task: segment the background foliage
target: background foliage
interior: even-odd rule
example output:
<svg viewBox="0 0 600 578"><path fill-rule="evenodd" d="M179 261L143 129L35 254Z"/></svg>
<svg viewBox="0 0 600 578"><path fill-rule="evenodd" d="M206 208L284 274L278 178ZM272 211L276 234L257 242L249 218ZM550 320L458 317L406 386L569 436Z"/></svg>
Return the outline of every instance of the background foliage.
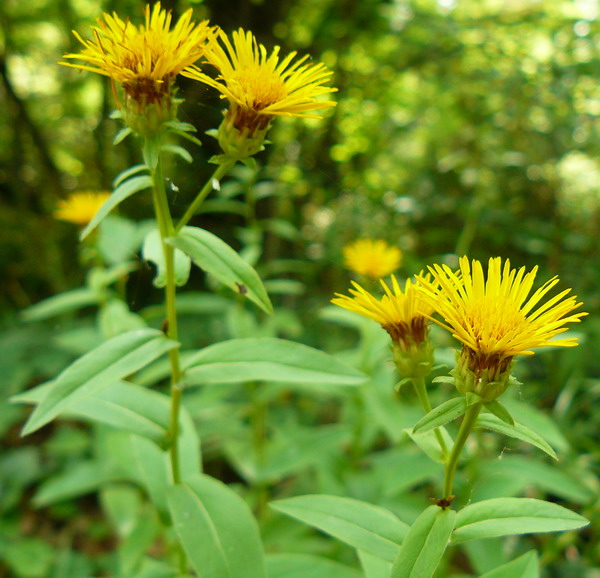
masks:
<svg viewBox="0 0 600 578"><path fill-rule="evenodd" d="M487 468L470 474L475 480L503 467L495 480L505 489L512 471L527 467L530 474L512 488L515 495L549 496L572 504L597 523L580 534L535 538L547 576L598 576L598 410L593 406L600 389L600 361L595 351L599 336L600 179L598 119L600 112L599 4L593 1L463 0L284 0L276 1L162 2L178 13L193 5L197 18L207 18L229 31L239 26L252 30L265 45L306 52L333 68L339 106L325 121L277 121L256 175L241 166L195 223L215 232L244 253L270 282L279 313L271 320L254 317L226 293L191 303L182 321L184 342L194 347L227 337L276 334L349 355L361 330L365 371L372 372L387 356L385 336L324 309L333 292L345 290L349 278L341 264L341 246L361 236L383 237L406 252L402 274L409 275L435 260L451 262L454 251L469 246L472 257L509 256L515 265L540 266L543 279L556 274L581 297L590 315L581 326L583 347L554 356L550 352L520 364L527 387L517 394L544 411L535 418L553 417L555 442L563 447L559 478L549 476L542 459L532 465L516 453L496 461L498 447L490 441ZM52 219L57 200L75 190L109 190L114 175L140 160L134 141L111 146L119 125L109 118L114 99L107 80L55 66L63 53L78 49L71 28L85 34L102 10L133 16L141 12L140 1L5 0L0 7L0 265L2 269L0 360L2 457L0 463L0 576L77 576L110 571L115 534L101 515L102 500L80 491L51 494L64 473L116 443L74 421L57 422L24 441L18 437L25 409L4 402L12 395L53 376L97 337L96 309L27 324L17 312L55 293L81 286L90 265L77 243L75 227ZM201 422L207 472L226 481L254 487L249 500L264 510L264 490L283 498L289 493L328 492L384 503L409 523L426 502L400 491L433 483L434 471L389 489L382 479L369 479L373 459L395 462L389 446L398 435L373 408L339 392L261 389L258 400L250 387L208 401L198 394L187 401L193 417ZM277 466L257 484L243 462L244 447L224 440L242 440L256 410L268 406L275 429L271 434L280 453ZM319 553L352 566L350 551L273 514L262 513L266 542L275 553L286 540L302 552ZM134 312L156 327L160 322L160 293L150 289L152 270L141 262L117 290ZM198 83L180 79L180 94L186 99L181 118L204 131L219 124L222 103ZM217 151L208 138L191 166L174 160L171 188L174 211L185 206L208 174L205 161ZM454 571L482 574L492 548L484 545L454 557ZM110 232L105 235L105 258L117 264L133 256L142 232L129 228L130 248L110 246ZM138 197L123 205L121 216L145 219L152 215L149 200ZM353 446L344 423L363 428L360 447ZM209 289L200 275L192 281L197 292ZM284 448L303 446L306 450L291 458ZM532 544L504 546L520 554ZM309 451L319 439L320 454ZM414 454L415 468L425 467Z"/></svg>

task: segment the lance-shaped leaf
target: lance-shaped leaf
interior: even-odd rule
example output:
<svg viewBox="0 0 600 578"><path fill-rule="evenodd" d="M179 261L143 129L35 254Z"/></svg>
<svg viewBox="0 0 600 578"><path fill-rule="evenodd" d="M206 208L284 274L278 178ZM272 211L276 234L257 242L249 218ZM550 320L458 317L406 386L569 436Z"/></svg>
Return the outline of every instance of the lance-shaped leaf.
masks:
<svg viewBox="0 0 600 578"><path fill-rule="evenodd" d="M269 503L272 508L314 527L358 549L391 562L396 558L401 543L408 531L408 526L386 509L353 499L326 495L306 495Z"/></svg>
<svg viewBox="0 0 600 578"><path fill-rule="evenodd" d="M532 550L519 557L480 576L480 578L539 578L539 569L537 552Z"/></svg>
<svg viewBox="0 0 600 578"><path fill-rule="evenodd" d="M437 427L442 426L454 420L463 415L469 406L472 405L466 397L459 397L447 401L432 410L417 422L413 429L413 433L424 433Z"/></svg>
<svg viewBox="0 0 600 578"><path fill-rule="evenodd" d="M209 346L187 359L185 365L185 383L189 385L238 383L252 381L267 381L281 383L325 383L339 385L356 385L365 381L366 377L357 370L339 361L330 355L307 346L289 341L275 338L245 338L229 340Z"/></svg>
<svg viewBox="0 0 600 578"><path fill-rule="evenodd" d="M494 415L502 421L511 426L515 425L514 419L506 407L497 400L493 400L493 401L485 403L485 408Z"/></svg>
<svg viewBox="0 0 600 578"><path fill-rule="evenodd" d="M458 513L452 543L459 543L471 540L517 534L541 533L573 530L588 525L589 521L580 515L557 504L530 498L497 498L468 505Z"/></svg>
<svg viewBox="0 0 600 578"><path fill-rule="evenodd" d="M448 545L451 534L455 524L456 512L449 509L442 509L437 506L430 506L423 511L411 527L398 553L392 568L391 578L430 578L434 573Z"/></svg>
<svg viewBox="0 0 600 578"><path fill-rule="evenodd" d="M130 375L156 359L171 349L178 346L177 342L167 339L161 331L153 329L141 329L122 334L109 340L77 360L63 371L52 383L44 397L31 415L23 430L23 436L31 433L43 426L77 402L99 391L103 388Z"/></svg>
<svg viewBox="0 0 600 578"><path fill-rule="evenodd" d="M197 227L185 227L175 236L168 240L173 246L187 254L197 266L237 293L247 296L252 301L267 313L272 313L273 309L269 298L260 278L254 269L245 261L228 245L215 235Z"/></svg>
<svg viewBox="0 0 600 578"><path fill-rule="evenodd" d="M97 304L100 299L99 292L89 288L84 287L65 292L48 298L22 311L22 316L25 321L39 321L67 313L73 312L88 306Z"/></svg>
<svg viewBox="0 0 600 578"><path fill-rule="evenodd" d="M154 263L157 268L157 272L153 282L154 286L160 288L165 287L167 280L167 276L163 248L159 231L155 229L148 233L144 241L142 250L143 258ZM186 254L176 248L174 251L174 268L175 282L177 286L183 286L188 282L191 267L191 263L190 259Z"/></svg>
<svg viewBox="0 0 600 578"><path fill-rule="evenodd" d="M152 181L151 177L146 175L131 178L123 182L115 189L107 200L103 204L90 222L82 232L80 236L81 240L85 239L114 208L129 197L136 193L152 187Z"/></svg>
<svg viewBox="0 0 600 578"><path fill-rule="evenodd" d="M489 414L482 414L477 418L476 427L488 429L496 432L525 442L535 446L543 451L557 461L558 457L552 447L540 436L535 432L523 425L518 423L511 425L506 423L495 415Z"/></svg>
<svg viewBox="0 0 600 578"><path fill-rule="evenodd" d="M60 414L63 417L77 418L92 422L101 423L123 430L138 434L156 441L163 441L166 436L169 424L170 399L163 394L125 381L115 381L96 393L73 403ZM48 382L11 398L12 402L37 404L41 402L53 386L53 382Z"/></svg>
<svg viewBox="0 0 600 578"><path fill-rule="evenodd" d="M209 476L199 475L187 479L185 483L169 487L167 494L168 503L175 529L193 567L202 578L266 578L264 555L257 524L247 504L229 487Z"/></svg>
<svg viewBox="0 0 600 578"><path fill-rule="evenodd" d="M267 556L267 568L269 578L305 578L309 577L320 578L363 578L362 574L356 569L324 557L304 554L272 554Z"/></svg>

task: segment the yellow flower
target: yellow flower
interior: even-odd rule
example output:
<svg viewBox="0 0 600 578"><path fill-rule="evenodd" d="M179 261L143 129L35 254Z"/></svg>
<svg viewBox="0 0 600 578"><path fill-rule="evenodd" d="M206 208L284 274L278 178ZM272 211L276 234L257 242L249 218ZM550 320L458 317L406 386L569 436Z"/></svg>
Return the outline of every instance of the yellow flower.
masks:
<svg viewBox="0 0 600 578"><path fill-rule="evenodd" d="M89 223L106 200L110 197L110 193L106 192L78 192L70 195L68 199L60 200L56 209L53 214L54 218L84 226Z"/></svg>
<svg viewBox="0 0 600 578"><path fill-rule="evenodd" d="M380 299L372 295L356 282L352 282L354 289L349 290L351 297L338 293L331 303L376 321L388 332L392 340L392 351L395 364L401 374L409 378L423 377L429 373L433 365L433 355L428 339L427 330L429 321L428 317L434 310L423 301L421 294L411 280L407 279L403 291L395 276L391 275L392 289L383 280L379 280L385 292Z"/></svg>
<svg viewBox="0 0 600 578"><path fill-rule="evenodd" d="M126 108L130 98L136 105L139 113L148 105L163 103L170 107L175 77L186 67L194 63L202 56L206 42L214 33L207 20L197 24L191 21L192 9L187 10L171 31L171 13L161 9L160 3L156 3L151 11L149 4L145 9L145 24L136 27L127 20L123 21L116 13L104 13L103 18L98 20L99 27L93 27L94 40L85 40L74 30L75 37L86 47L80 54L66 54L63 58L81 60L84 64L64 62L60 64L105 75L122 84L126 97Z"/></svg>
<svg viewBox="0 0 600 578"><path fill-rule="evenodd" d="M352 271L358 274L374 278L382 278L397 270L402 262L402 251L395 247L390 247L385 241L381 240L360 239L343 247L344 262L345 266Z"/></svg>
<svg viewBox="0 0 600 578"><path fill-rule="evenodd" d="M426 338L426 331L429 320L427 316L433 314L433 308L424 302L421 294L417 289L415 284L409 278L405 284L404 290L402 290L395 276L391 275L392 289L383 280L379 280L385 292L381 298L377 298L367 291L356 282L352 282L354 289L349 289L350 297L336 292L336 298L332 299L332 303L348 310L359 314L378 322L390 335L394 341L411 342L423 342Z"/></svg>
<svg viewBox="0 0 600 578"><path fill-rule="evenodd" d="M251 32L240 29L232 34L233 44L222 30L219 34L220 42L215 39L209 43L205 51L206 61L215 67L219 74L216 79L208 76L195 66L187 67L183 75L210 85L221 92L221 98L227 98L231 105L228 115L232 126L239 131L247 130L247 136L252 137L258 132L266 130L274 116L322 118L311 112L335 106L336 102L317 100L318 96L338 90L324 85L332 74L322 63L316 64L307 63L308 55L295 59L297 54L293 52L281 60L276 46L269 56L265 47L258 43Z"/></svg>
<svg viewBox="0 0 600 578"><path fill-rule="evenodd" d="M467 257L461 257L459 273L453 272L449 267L436 265L429 268L434 282L420 278L420 289L426 302L438 312L445 321L432 320L448 330L463 344L461 364L473 374L472 384L467 386L467 390L482 393L481 388L493 382L504 383L499 392L504 391L513 358L519 355L533 355L532 348L552 346L571 347L577 345L577 338L552 339L567 330L566 324L580 321L585 312L571 313L583 304L577 303L575 296L566 297L570 289L565 290L542 303L542 299L559 281L558 277L551 278L529 297L537 272L537 266L527 274L525 268L511 269L508 258L503 265L500 257L490 259L486 277L480 262L474 259L470 264Z"/></svg>

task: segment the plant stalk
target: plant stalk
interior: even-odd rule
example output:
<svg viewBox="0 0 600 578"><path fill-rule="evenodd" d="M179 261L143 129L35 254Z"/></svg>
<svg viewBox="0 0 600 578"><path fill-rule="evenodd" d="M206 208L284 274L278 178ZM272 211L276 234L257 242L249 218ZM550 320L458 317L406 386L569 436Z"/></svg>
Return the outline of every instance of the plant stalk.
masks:
<svg viewBox="0 0 600 578"><path fill-rule="evenodd" d="M425 413L429 413L432 409L428 396L424 377L413 377L410 378L418 398ZM435 427L434 433L440 447L444 461L448 458L448 449L440 429Z"/></svg>
<svg viewBox="0 0 600 578"><path fill-rule="evenodd" d="M207 181L194 200L190 205L175 227L174 232L175 233L179 232L191 219L196 213L204 200L213 189L215 181L219 181L226 175L236 162L233 158L232 160L219 164L213 174Z"/></svg>
<svg viewBox="0 0 600 578"><path fill-rule="evenodd" d="M156 166L152 171L154 208L158 224L165 264L166 279L165 294L166 314L165 333L171 339L178 342L178 334L176 304L176 289L174 263L174 248L166 240L170 237L174 236L175 232L166 194L162 169L162 163L160 155ZM181 480L179 457L179 414L182 394L180 384L182 375L180 363L179 348L169 350L169 358L171 370L171 400L169 434L169 448L172 480L174 484L179 484Z"/></svg>
<svg viewBox="0 0 600 578"><path fill-rule="evenodd" d="M482 401L469 407L464 416L456 439L450 455L446 464L444 484L443 494L443 498L449 499L452 494L454 479L460 456L467 440L474 426L478 416L483 406Z"/></svg>

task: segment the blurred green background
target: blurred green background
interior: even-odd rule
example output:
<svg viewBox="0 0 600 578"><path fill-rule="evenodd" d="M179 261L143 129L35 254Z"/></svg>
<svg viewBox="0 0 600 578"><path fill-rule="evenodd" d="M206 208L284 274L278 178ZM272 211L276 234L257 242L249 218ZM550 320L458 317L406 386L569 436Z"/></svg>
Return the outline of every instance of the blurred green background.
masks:
<svg viewBox="0 0 600 578"><path fill-rule="evenodd" d="M572 287L590 314L577 329L583 346L557 358L529 361L527 373L535 378L528 397L550 412L591 473L597 476L600 375L600 291L600 53L600 3L596 0L264 0L163 1L176 15L193 6L196 19L209 19L229 32L239 26L252 30L263 44L310 54L333 69L338 105L323 121L277 119L255 175L242 166L223 185L220 200L194 220L261 263L263 273L297 282L304 289L285 293L275 303L296 313L280 322L278 333L331 350L338 350L352 338L337 331L323 332L315 319L335 291L345 291L350 277L342 265L341 247L359 237L381 237L405 251L402 275L411 275L433 261L454 264L457 251L482 260L499 255L519 266L540 266L540 281L559 274L561 288ZM69 348L59 353L49 345L60 324L25 325L17 312L51 295L82 285L86 273L78 247L76 226L52 218L58 200L77 190L108 190L115 175L140 160L137 142L132 138L113 148L112 140L121 126L109 116L115 105L109 80L56 65L64 53L81 49L70 30L75 29L85 37L102 11L115 11L136 21L144 4L136 0L3 0L0 5L0 306L0 364L3 398L50 377L73 357ZM23 408L2 406L0 429L11 459L3 461L2 471L21 474L5 486L3 510L10 513L29 497L31 484L52 470L17 434ZM218 150L209 137L203 137L204 147L192 149L194 164L174 161L169 170L173 214L180 215L213 169L206 162ZM223 102L203 85L181 77L179 95L185 99L179 118L196 126L201 134L219 124ZM160 302L160 292L150 288L151 273L143 267L130 275L125 292L132 311ZM121 215L138 221L152 217L151 201L139 195L121 206ZM598 547L591 543L588 535L586 571L598 564ZM253 255L253 224L262 219L260 246ZM230 201L238 195L253 203L251 213ZM206 290L204 279L193 275L191 289ZM208 332L213 338L227 337L227 331L215 327ZM66 450L55 439L54 460Z"/></svg>

